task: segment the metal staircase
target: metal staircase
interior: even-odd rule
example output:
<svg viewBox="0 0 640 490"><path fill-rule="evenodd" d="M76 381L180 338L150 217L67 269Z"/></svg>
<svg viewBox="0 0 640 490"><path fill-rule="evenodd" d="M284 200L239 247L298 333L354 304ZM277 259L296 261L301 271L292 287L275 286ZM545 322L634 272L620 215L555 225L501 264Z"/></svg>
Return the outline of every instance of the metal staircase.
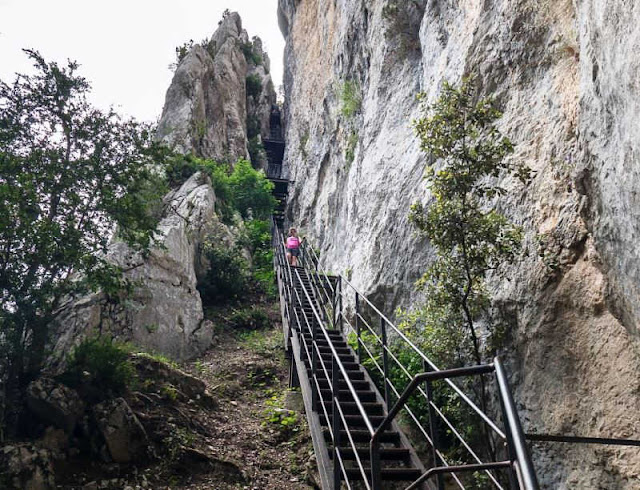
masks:
<svg viewBox="0 0 640 490"><path fill-rule="evenodd" d="M402 365L395 355L388 339L390 332L396 342L404 335L343 277L328 275L318 268L318 258L311 247L303 247L299 267L290 266L285 256L284 237L280 228L274 225L274 258L281 304L285 348L291 360L291 384L301 388L323 486L327 489L352 488L380 489L391 488L427 488L431 489L458 488L513 488L530 490L539 488L504 372L499 359L490 364L441 371L423 355L425 371L408 377L402 393L392 382L389 373L391 361ZM472 449L446 417L433 403L433 385L441 379L503 442L496 453L502 457L489 461L482 461L479 451ZM494 374L504 422L503 430L475 404L452 380L464 376L480 376ZM450 425L449 432L458 435L472 456L470 463L452 465L438 448L436 418ZM380 342L382 365L377 366L381 372L382 386L380 390L360 361L367 350L371 359L376 359L366 341L365 329ZM431 451L418 452L405 434L406 422L401 427L396 417L401 410L409 420L414 417L414 430L420 428ZM415 395L424 396L431 407L427 428L406 404ZM487 486L467 486L461 474L485 472ZM347 289L354 293L354 311L348 316L343 304L347 298ZM376 331L371 325L372 311L376 312L381 329ZM357 343L356 352L345 336L349 330Z"/></svg>

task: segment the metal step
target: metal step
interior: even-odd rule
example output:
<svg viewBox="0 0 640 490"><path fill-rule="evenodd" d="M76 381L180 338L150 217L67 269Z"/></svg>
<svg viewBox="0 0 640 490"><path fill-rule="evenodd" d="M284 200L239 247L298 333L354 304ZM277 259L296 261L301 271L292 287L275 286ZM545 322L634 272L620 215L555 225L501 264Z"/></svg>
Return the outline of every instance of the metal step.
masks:
<svg viewBox="0 0 640 490"><path fill-rule="evenodd" d="M364 391L355 390L360 401L372 402L376 400L376 393L370 390ZM351 391L347 390L339 390L338 394L339 400L348 400L353 398ZM321 395L324 400L330 400L332 397L332 390L328 389L321 389Z"/></svg>
<svg viewBox="0 0 640 490"><path fill-rule="evenodd" d="M418 479L422 475L421 471L415 468L381 468L381 479L387 481L413 481ZM362 480L362 474L359 468L346 468L347 476L351 479L358 480ZM369 467L364 467L365 475L366 473L370 479L371 470Z"/></svg>
<svg viewBox="0 0 640 490"><path fill-rule="evenodd" d="M349 433L354 442L360 442L367 443L371 441L371 436L368 430L350 430ZM383 431L380 435L380 442L385 443L390 443L399 444L400 440L398 432L394 431ZM326 427L323 432L326 441L331 441L330 431ZM340 430L340 440L349 440L345 430Z"/></svg>
<svg viewBox="0 0 640 490"><path fill-rule="evenodd" d="M399 448L380 448L380 459L388 461L397 461L408 462L410 459L410 450L406 448L401 447ZM355 454L357 453L360 459L365 460L370 460L370 452L368 447L357 447L355 452L352 447L340 447L340 454L344 460L355 460ZM333 458L333 450L329 451L330 458Z"/></svg>

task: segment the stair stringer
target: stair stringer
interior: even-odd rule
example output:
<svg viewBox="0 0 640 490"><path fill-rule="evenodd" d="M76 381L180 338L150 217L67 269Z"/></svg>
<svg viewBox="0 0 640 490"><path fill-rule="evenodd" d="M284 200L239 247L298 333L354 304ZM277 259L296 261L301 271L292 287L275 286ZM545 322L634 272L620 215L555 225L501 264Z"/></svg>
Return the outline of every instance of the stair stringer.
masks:
<svg viewBox="0 0 640 490"><path fill-rule="evenodd" d="M329 456L328 446L325 440L322 425L318 413L313 410L312 401L312 389L303 360L300 355L301 351L301 346L297 333L293 332L290 339L292 354L292 362L294 362L297 372L309 428L311 435L319 473L323 490L331 490L333 479L333 465Z"/></svg>

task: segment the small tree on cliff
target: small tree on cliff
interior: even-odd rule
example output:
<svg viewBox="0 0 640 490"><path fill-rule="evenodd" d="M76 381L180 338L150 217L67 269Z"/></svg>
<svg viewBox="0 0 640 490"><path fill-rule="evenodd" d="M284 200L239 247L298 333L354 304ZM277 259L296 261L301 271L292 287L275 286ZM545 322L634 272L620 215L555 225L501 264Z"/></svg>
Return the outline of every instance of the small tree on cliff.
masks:
<svg viewBox="0 0 640 490"><path fill-rule="evenodd" d="M101 288L108 293L115 294L122 285L122 271L105 261L108 242L117 228L119 238L138 250L148 250L158 221L151 210L163 193L164 187L152 170L150 163L161 161L166 152L154 143L148 127L133 121L123 120L111 110L104 112L92 107L86 99L90 86L86 80L76 74L78 65L70 60L66 66L46 62L36 51L26 51L36 67L35 75L18 75L12 86L0 81L0 369L0 375L9 373L14 386L36 375L43 360L49 324L63 297L74 292Z"/></svg>
<svg viewBox="0 0 640 490"><path fill-rule="evenodd" d="M435 248L437 258L418 282L418 288L426 292L426 310L431 318L441 316L460 340L471 345L460 346L461 350L471 354L476 363L482 363L482 352L475 322L489 304L489 296L485 286L485 275L502 264L511 262L520 250L522 230L486 202L491 198L505 194L506 190L495 181L499 175L513 174L523 182L529 180L530 170L523 165L514 164L506 158L513 150L513 144L496 129L495 122L502 115L491 98L476 98L472 78L465 78L458 89L444 82L440 97L431 106L425 103L426 96L421 93L423 116L413 122L422 149L439 163L438 168L430 164L426 170L426 179L434 201L426 208L418 202L411 207L410 220Z"/></svg>

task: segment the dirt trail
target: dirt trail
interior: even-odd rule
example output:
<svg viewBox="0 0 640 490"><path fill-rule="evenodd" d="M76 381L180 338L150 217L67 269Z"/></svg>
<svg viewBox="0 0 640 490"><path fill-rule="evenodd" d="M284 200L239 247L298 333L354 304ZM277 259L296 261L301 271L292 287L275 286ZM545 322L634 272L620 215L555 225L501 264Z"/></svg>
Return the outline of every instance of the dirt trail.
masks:
<svg viewBox="0 0 640 490"><path fill-rule="evenodd" d="M311 442L304 415L288 411L284 405L297 405L299 395L287 393L288 369L282 347L282 335L279 322L271 321L272 327L264 330L236 330L224 329L217 337L216 342L202 358L186 364L183 368L206 382L217 406L204 421L209 435L199 443L204 444L206 452L225 464L210 473L196 474L172 488L195 489L224 489L228 488L289 490L317 488L313 477L315 464Z"/></svg>

